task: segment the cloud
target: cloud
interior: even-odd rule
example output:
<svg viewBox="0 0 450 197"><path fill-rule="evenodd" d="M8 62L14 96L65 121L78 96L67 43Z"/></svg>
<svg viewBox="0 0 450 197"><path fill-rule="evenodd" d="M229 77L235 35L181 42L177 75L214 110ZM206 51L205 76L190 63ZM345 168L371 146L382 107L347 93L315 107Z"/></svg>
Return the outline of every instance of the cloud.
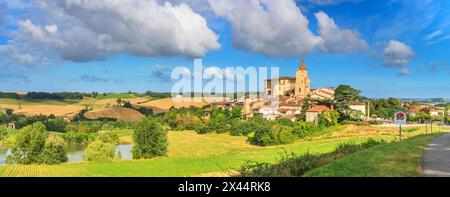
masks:
<svg viewBox="0 0 450 197"><path fill-rule="evenodd" d="M360 2L362 0L299 0L302 2L306 2L315 5L323 6L336 5L343 3L349 2L354 3Z"/></svg>
<svg viewBox="0 0 450 197"><path fill-rule="evenodd" d="M388 67L405 66L409 66L410 64L410 58L414 57L416 55L415 54L411 48L411 47L399 41L394 40L390 40L387 45L384 49L382 53L382 57L383 59L384 65Z"/></svg>
<svg viewBox="0 0 450 197"><path fill-rule="evenodd" d="M150 83L155 82L154 78L155 79L159 82L170 82L171 80L171 69L169 69L161 65L158 64L151 66L151 71L152 69L151 75L149 81Z"/></svg>
<svg viewBox="0 0 450 197"><path fill-rule="evenodd" d="M418 71L419 72L425 72L435 74L450 74L450 66L448 62L446 61L433 61L435 62L431 62L427 65L419 68Z"/></svg>
<svg viewBox="0 0 450 197"><path fill-rule="evenodd" d="M320 36L323 40L323 47L321 48L324 52L335 53L350 53L354 52L363 51L367 49L368 45L366 41L361 39L359 33L356 31L345 29L340 29L336 24L333 19L323 12L319 12L315 14L318 22L318 31Z"/></svg>
<svg viewBox="0 0 450 197"><path fill-rule="evenodd" d="M436 37L442 34L443 33L442 30L439 29L439 30L434 31L428 34L425 38L427 41L431 41L432 40Z"/></svg>
<svg viewBox="0 0 450 197"><path fill-rule="evenodd" d="M314 51L322 39L312 34L308 27L309 21L301 12L294 1L290 0L279 0L275 1L265 0L254 0L250 1L234 0L209 0L212 11L218 16L226 19L231 23L233 35L233 44L236 48L248 50L255 53L259 53L268 56L297 57L306 55Z"/></svg>
<svg viewBox="0 0 450 197"><path fill-rule="evenodd" d="M99 0L55 1L43 0L38 3L39 12L42 16L35 20L29 18L17 21L20 29L17 33L29 35L33 41L42 44L51 49L56 50L62 59L80 62L105 59L112 55L125 53L133 55L150 57L157 56L174 56L197 57L203 56L209 51L219 49L218 36L208 27L206 19L195 12L186 4L173 5L168 2L161 4L154 0L117 1Z"/></svg>
<svg viewBox="0 0 450 197"><path fill-rule="evenodd" d="M411 75L412 73L409 69L405 68L402 68L398 73L398 75L403 76Z"/></svg>
<svg viewBox="0 0 450 197"><path fill-rule="evenodd" d="M333 19L323 12L319 12L315 14L318 21L318 31L319 35L315 35L309 28L309 22L293 0L280 0L276 1L264 0L240 1L242 0L209 0L210 6L213 12L218 16L224 18L230 22L232 26L233 38L233 43L236 48L248 50L255 53L259 53L268 56L295 57L304 56L315 51L320 50L327 53L350 53L364 51L368 46L367 42L362 39L357 31L339 28Z"/></svg>
<svg viewBox="0 0 450 197"><path fill-rule="evenodd" d="M84 82L89 82L94 83L101 82L106 83L104 82L109 82L109 80L107 79L101 78L95 75L91 75L83 74L85 75L81 75L79 79Z"/></svg>

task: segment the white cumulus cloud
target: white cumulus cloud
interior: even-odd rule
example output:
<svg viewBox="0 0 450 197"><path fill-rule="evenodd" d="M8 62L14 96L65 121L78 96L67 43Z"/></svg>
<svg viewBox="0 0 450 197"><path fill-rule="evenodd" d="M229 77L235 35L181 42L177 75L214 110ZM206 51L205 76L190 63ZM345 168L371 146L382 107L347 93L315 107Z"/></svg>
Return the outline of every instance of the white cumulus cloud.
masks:
<svg viewBox="0 0 450 197"><path fill-rule="evenodd" d="M384 49L382 53L383 61L384 61L384 65L388 67L405 66L409 66L410 64L410 58L414 57L416 55L415 54L411 48L411 47L399 41L395 40L390 40L387 45Z"/></svg>
<svg viewBox="0 0 450 197"><path fill-rule="evenodd" d="M175 56L198 57L205 55L208 51L219 49L218 36L208 27L206 19L192 10L190 6L183 3L175 5L168 2L159 3L155 0L132 0L128 1L110 0L71 0L61 1L41 0L38 5L41 13L46 14L43 21L35 22L31 19L19 20L19 24L22 32L30 34L35 41L57 50L63 59L75 61L87 61L103 59L110 55L125 53L140 56Z"/></svg>
<svg viewBox="0 0 450 197"><path fill-rule="evenodd" d="M321 48L323 51L331 53L349 53L361 51L367 49L368 45L365 40L361 39L359 33L356 31L345 29L341 29L336 25L335 21L323 12L319 12L315 14L318 22L318 31L320 36L323 40L323 45Z"/></svg>
<svg viewBox="0 0 450 197"><path fill-rule="evenodd" d="M319 12L315 14L318 21L318 35L315 35L309 28L309 20L304 16L299 8L293 0L251 0L247 1L237 0L209 0L210 6L214 13L218 16L230 21L233 31L233 43L235 47L270 56L295 57L304 56L317 50L329 53L350 53L364 51L368 46L367 42L361 38L357 31L339 28L333 19L323 12Z"/></svg>
<svg viewBox="0 0 450 197"><path fill-rule="evenodd" d="M244 49L270 56L296 57L303 56L315 50L315 49L322 40L313 34L308 27L309 21L301 12L293 0L250 0L246 1L238 0L209 0L212 11L218 16L224 18L230 22L232 26L233 36L233 42L234 46L240 49Z"/></svg>

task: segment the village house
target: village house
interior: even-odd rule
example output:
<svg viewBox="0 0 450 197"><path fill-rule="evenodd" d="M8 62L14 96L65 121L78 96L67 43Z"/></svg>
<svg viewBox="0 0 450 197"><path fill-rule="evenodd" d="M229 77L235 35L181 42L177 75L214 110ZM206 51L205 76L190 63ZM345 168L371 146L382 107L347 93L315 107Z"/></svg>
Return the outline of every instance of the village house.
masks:
<svg viewBox="0 0 450 197"><path fill-rule="evenodd" d="M444 111L442 110L434 109L430 109L429 113L432 118L443 118L444 116Z"/></svg>
<svg viewBox="0 0 450 197"><path fill-rule="evenodd" d="M353 110L361 112L361 117L358 118L364 119L368 114L367 115L368 110L367 109L367 105L364 103L354 103L350 105L349 104L349 108Z"/></svg>
<svg viewBox="0 0 450 197"><path fill-rule="evenodd" d="M311 90L309 97L313 99L326 100L330 100L334 99L334 94L335 92L333 88L329 87L327 88L322 88Z"/></svg>
<svg viewBox="0 0 450 197"><path fill-rule="evenodd" d="M306 121L309 122L313 122L317 123L318 119L318 115L322 112L328 112L332 110L328 107L323 105L312 106L309 110L306 111Z"/></svg>
<svg viewBox="0 0 450 197"><path fill-rule="evenodd" d="M417 113L418 112L426 108L427 107L421 106L417 106L413 105L415 106L409 106L408 108L408 112L410 117L415 117Z"/></svg>
<svg viewBox="0 0 450 197"><path fill-rule="evenodd" d="M16 128L15 123L7 123L6 127L11 129L15 129Z"/></svg>

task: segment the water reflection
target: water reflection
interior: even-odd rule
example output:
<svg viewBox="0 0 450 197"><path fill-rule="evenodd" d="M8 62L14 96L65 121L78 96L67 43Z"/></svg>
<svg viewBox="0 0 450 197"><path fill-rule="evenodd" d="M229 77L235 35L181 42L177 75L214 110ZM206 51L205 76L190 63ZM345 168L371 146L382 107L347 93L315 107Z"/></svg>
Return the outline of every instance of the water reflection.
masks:
<svg viewBox="0 0 450 197"><path fill-rule="evenodd" d="M84 151L86 147L84 146L77 146L73 147L69 147L67 150L68 163L71 163L82 162L84 157ZM128 144L126 145L116 145L116 155L120 156L121 161L122 160L131 160L132 158L132 153L131 151L133 146L132 144ZM7 156L11 154L11 150L8 148L0 147L0 165L5 165L5 161Z"/></svg>
<svg viewBox="0 0 450 197"><path fill-rule="evenodd" d="M11 154L11 150L8 148L0 147L0 165L4 165L6 162L6 157Z"/></svg>

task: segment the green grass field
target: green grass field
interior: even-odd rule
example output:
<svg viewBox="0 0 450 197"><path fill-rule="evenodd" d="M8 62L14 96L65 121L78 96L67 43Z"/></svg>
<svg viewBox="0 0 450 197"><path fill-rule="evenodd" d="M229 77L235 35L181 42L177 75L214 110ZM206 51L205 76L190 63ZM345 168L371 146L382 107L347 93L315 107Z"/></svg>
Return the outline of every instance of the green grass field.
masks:
<svg viewBox="0 0 450 197"><path fill-rule="evenodd" d="M206 173L211 173L220 172L219 175L226 176L227 171L239 169L246 161L258 161L275 162L286 152L299 154L309 152L315 154L330 152L334 150L337 145L348 142L360 143L366 140L371 136L347 137L336 139L326 139L314 141L300 141L293 144L269 147L259 147L248 144L245 140L245 137L237 137L226 134L213 134L199 135L192 131L185 131L177 132L171 131L169 134L169 147L168 156L148 160L116 161L109 163L86 163L54 165L32 165L26 166L22 165L8 166L4 166L0 167L0 176L112 176L129 176L133 177L148 176L201 176ZM390 136L373 136L376 139L394 140L394 138ZM122 135L123 138L128 135Z"/></svg>
<svg viewBox="0 0 450 197"><path fill-rule="evenodd" d="M400 142L396 142L377 146L361 151L317 169L308 172L305 176L316 177L383 177L387 176L392 177L399 177L420 176L421 172L421 164L425 145L434 138L442 134L443 133L433 133L435 134L422 135L416 136Z"/></svg>
<svg viewBox="0 0 450 197"><path fill-rule="evenodd" d="M31 104L40 105L65 105L78 103L81 100L73 99L63 99L59 100L51 99L14 99L4 98L0 98L0 105L3 104L10 104L19 105L17 104L26 105L33 105Z"/></svg>

